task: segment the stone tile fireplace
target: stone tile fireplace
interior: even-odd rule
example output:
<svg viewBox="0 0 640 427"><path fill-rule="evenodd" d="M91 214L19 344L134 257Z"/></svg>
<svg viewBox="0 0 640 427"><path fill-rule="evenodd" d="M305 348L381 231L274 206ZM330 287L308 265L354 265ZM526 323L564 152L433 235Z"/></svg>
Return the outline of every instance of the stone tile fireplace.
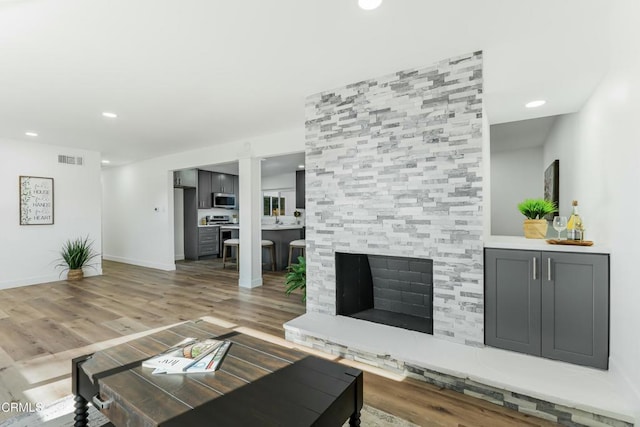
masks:
<svg viewBox="0 0 640 427"><path fill-rule="evenodd" d="M476 52L442 61L430 67L403 71L375 79L367 80L308 97L306 105L307 312L333 315L340 314L337 301L336 253L426 259L432 263L432 329L434 336L473 346L483 346L483 193L482 52Z"/></svg>
<svg viewBox="0 0 640 427"><path fill-rule="evenodd" d="M429 334L433 334L433 314L432 261L424 259L360 254L338 253L336 255L336 314Z"/></svg>

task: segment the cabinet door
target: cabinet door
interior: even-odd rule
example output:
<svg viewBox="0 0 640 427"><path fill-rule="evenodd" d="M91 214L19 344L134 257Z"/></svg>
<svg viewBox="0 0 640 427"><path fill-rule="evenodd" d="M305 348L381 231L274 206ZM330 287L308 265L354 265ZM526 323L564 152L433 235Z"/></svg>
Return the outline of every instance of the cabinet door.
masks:
<svg viewBox="0 0 640 427"><path fill-rule="evenodd" d="M536 251L485 249L485 343L491 346L540 356L541 341L540 332L540 269L541 253Z"/></svg>
<svg viewBox="0 0 640 427"><path fill-rule="evenodd" d="M296 171L296 208L305 209L305 192L306 178L304 170Z"/></svg>
<svg viewBox="0 0 640 427"><path fill-rule="evenodd" d="M219 181L220 191L221 193L230 194L234 194L234 190L233 175L223 174L219 174Z"/></svg>
<svg viewBox="0 0 640 427"><path fill-rule="evenodd" d="M189 170L185 170L179 171L180 181L181 181L181 185L185 187L196 187L197 183L197 174L195 169L191 169Z"/></svg>
<svg viewBox="0 0 640 427"><path fill-rule="evenodd" d="M211 190L212 193L222 193L222 189L220 179L220 175L222 174L215 172L211 172L210 174Z"/></svg>
<svg viewBox="0 0 640 427"><path fill-rule="evenodd" d="M609 264L608 255L553 252L543 252L542 315L542 356L572 363L607 369L609 346L608 338L609 298Z"/></svg>
<svg viewBox="0 0 640 427"><path fill-rule="evenodd" d="M234 192L236 199L236 209L239 209L239 199L240 201L239 194L239 177L238 175L234 175L233 177L234 185Z"/></svg>
<svg viewBox="0 0 640 427"><path fill-rule="evenodd" d="M212 207L212 199L211 195L212 191L211 186L211 172L206 171L198 170L198 208L203 209Z"/></svg>

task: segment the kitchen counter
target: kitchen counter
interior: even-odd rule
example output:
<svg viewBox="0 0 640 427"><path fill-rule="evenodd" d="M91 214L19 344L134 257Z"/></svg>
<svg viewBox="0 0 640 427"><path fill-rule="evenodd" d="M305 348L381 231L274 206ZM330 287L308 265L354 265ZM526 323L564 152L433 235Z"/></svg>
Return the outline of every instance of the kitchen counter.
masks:
<svg viewBox="0 0 640 427"><path fill-rule="evenodd" d="M262 239L273 241L275 246L276 260L276 270L282 271L286 269L288 263L289 243L294 240L304 239L303 225L291 224L284 225L268 224L262 224ZM221 225L221 230L240 230L240 227L237 223L232 225ZM263 261L269 262L268 256L264 258L266 251L263 255ZM270 264L264 264L264 268L271 268ZM296 251L295 255L296 257L300 254ZM238 237L236 231L234 237Z"/></svg>
<svg viewBox="0 0 640 427"><path fill-rule="evenodd" d="M609 248L594 242L593 246L556 245L547 243L545 239L528 239L524 237L516 236L490 236L484 243L484 248L507 249L536 250L541 251L569 252L580 253L589 253L610 254Z"/></svg>
<svg viewBox="0 0 640 427"><path fill-rule="evenodd" d="M286 225L263 224L261 228L263 232L264 231L292 230L301 229L303 228L303 225L290 224ZM239 225L222 225L221 227L224 229L238 230L240 229Z"/></svg>
<svg viewBox="0 0 640 427"><path fill-rule="evenodd" d="M203 225L199 224L198 225L199 228L216 227L220 227L220 225L216 224Z"/></svg>

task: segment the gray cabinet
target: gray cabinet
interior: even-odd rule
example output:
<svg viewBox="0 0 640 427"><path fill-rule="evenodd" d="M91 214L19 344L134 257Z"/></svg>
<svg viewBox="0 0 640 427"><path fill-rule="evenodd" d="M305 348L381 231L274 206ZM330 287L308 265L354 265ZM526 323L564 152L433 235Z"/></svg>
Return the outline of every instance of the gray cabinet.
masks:
<svg viewBox="0 0 640 427"><path fill-rule="evenodd" d="M239 192L240 194L239 187L239 176L237 175L233 175L233 177L234 189L233 194L235 194L236 200L236 209L239 209L239 199L240 201Z"/></svg>
<svg viewBox="0 0 640 427"><path fill-rule="evenodd" d="M609 262L608 255L562 252L485 249L485 343L491 346L578 364L607 369L609 346Z"/></svg>
<svg viewBox="0 0 640 427"><path fill-rule="evenodd" d="M197 171L194 169L190 169L188 170L182 170L174 171L174 187L182 188L187 187L197 187Z"/></svg>
<svg viewBox="0 0 640 427"><path fill-rule="evenodd" d="M296 173L296 208L305 209L305 191L306 179L304 170L297 170Z"/></svg>
<svg viewBox="0 0 640 427"><path fill-rule="evenodd" d="M237 176L233 175L207 171L202 170L198 170L198 209L209 209L213 207L212 193L236 194L237 182Z"/></svg>
<svg viewBox="0 0 640 427"><path fill-rule="evenodd" d="M549 252L542 252L542 268L543 272L542 283L542 355L549 358L606 369L608 365L609 341L609 264L608 255Z"/></svg>
<svg viewBox="0 0 640 427"><path fill-rule="evenodd" d="M213 172L211 175L211 185L212 193L234 194L235 190L234 179L235 175Z"/></svg>
<svg viewBox="0 0 640 427"><path fill-rule="evenodd" d="M527 251L486 249L485 254L485 341L487 345L534 355L540 355L541 343L540 335L541 331L540 325L541 279L537 271L540 261L540 253Z"/></svg>
<svg viewBox="0 0 640 427"><path fill-rule="evenodd" d="M200 257L217 255L219 252L219 227L198 227L198 244L199 248L198 255Z"/></svg>
<svg viewBox="0 0 640 427"><path fill-rule="evenodd" d="M211 192L212 194L211 181L211 172L208 171L198 170L198 209L208 209L212 207L212 199Z"/></svg>

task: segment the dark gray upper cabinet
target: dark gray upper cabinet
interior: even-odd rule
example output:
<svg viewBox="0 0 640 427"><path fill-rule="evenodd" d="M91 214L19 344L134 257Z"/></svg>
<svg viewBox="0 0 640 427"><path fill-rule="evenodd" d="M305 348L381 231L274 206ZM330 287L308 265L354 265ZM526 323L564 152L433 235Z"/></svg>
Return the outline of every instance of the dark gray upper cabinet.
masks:
<svg viewBox="0 0 640 427"><path fill-rule="evenodd" d="M543 275L542 280L542 355L549 358L606 369L608 365L609 342L608 338L609 330L608 324L609 314L609 264L608 255L552 252L542 252Z"/></svg>
<svg viewBox="0 0 640 427"><path fill-rule="evenodd" d="M304 170L297 170L296 173L296 208L305 209L305 183L306 179Z"/></svg>
<svg viewBox="0 0 640 427"><path fill-rule="evenodd" d="M240 191L239 190L239 176L237 175L233 175L234 190L233 193L236 197L236 209L239 209L239 199L240 201L239 195Z"/></svg>
<svg viewBox="0 0 640 427"><path fill-rule="evenodd" d="M197 172L194 168L189 170L184 170L174 171L174 187L184 188L185 187L197 187Z"/></svg>
<svg viewBox="0 0 640 427"><path fill-rule="evenodd" d="M487 249L485 253L485 279L486 283L485 302L485 341L487 345L534 355L540 355L541 346L540 291L541 282L539 273L536 271L541 260L539 251L491 250Z"/></svg>
<svg viewBox="0 0 640 427"><path fill-rule="evenodd" d="M234 194L234 175L225 174L221 173L213 172L211 175L211 185L212 193Z"/></svg>
<svg viewBox="0 0 640 427"><path fill-rule="evenodd" d="M211 192L212 194L211 181L211 172L208 171L198 170L198 209L208 209L212 207L212 199Z"/></svg>
<svg viewBox="0 0 640 427"><path fill-rule="evenodd" d="M609 348L609 255L561 252L485 249L485 341L487 345L587 366L607 369Z"/></svg>

